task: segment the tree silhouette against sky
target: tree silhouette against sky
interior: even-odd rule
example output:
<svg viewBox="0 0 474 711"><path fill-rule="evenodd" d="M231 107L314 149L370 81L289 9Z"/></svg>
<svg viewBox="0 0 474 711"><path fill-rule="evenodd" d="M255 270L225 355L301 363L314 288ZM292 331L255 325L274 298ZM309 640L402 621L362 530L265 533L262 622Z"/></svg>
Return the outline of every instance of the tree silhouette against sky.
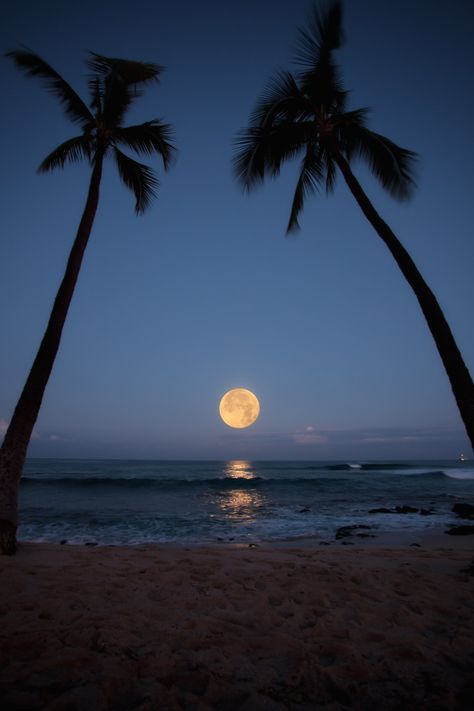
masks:
<svg viewBox="0 0 474 711"><path fill-rule="evenodd" d="M473 382L439 304L408 253L387 224L376 211L351 169L354 159L362 159L380 183L394 198L402 200L409 198L414 189L413 168L416 155L411 151L401 148L385 137L368 129L366 125L367 109L346 110L348 92L344 89L339 69L332 55L343 43L342 18L342 2L332 2L323 13L314 8L307 28L299 30L296 62L300 68L296 76L283 70L273 78L258 101L250 119L249 127L241 132L237 140L234 163L236 178L246 190L250 190L267 177L278 177L283 162L301 156L301 167L293 199L287 233L299 229L298 219L307 196L322 189L328 194L334 190L338 168L365 216L387 246L418 300L443 362L467 433L474 450L474 387Z"/></svg>
<svg viewBox="0 0 474 711"><path fill-rule="evenodd" d="M0 550L7 554L15 553L19 483L30 439L59 346L63 328L97 210L103 162L107 154L111 154L115 160L120 177L126 186L133 191L136 200L135 209L137 214L143 213L155 195L159 184L154 172L147 166L122 153L121 146L140 154L160 156L166 170L169 166L174 150L171 144L171 126L156 119L127 127L122 125L125 114L135 99L141 95L143 88L159 79L162 68L157 64L110 58L91 52L87 65L93 73L89 78L90 109L65 80L48 64L36 54L27 50L12 50L6 54L21 71L40 80L48 91L58 99L68 118L80 126L82 133L62 143L45 158L39 167L39 172L48 172L85 159L91 163L92 171L85 207L43 338L6 433L0 452Z"/></svg>

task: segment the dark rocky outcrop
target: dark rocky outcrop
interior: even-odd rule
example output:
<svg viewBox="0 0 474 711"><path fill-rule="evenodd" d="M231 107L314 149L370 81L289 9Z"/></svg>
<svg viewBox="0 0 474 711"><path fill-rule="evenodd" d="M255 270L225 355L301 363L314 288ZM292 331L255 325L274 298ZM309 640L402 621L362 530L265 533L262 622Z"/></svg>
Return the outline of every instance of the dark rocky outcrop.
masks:
<svg viewBox="0 0 474 711"><path fill-rule="evenodd" d="M397 506L390 509L385 507L375 508L368 511L369 514L399 514L418 513L425 516L435 514L436 510L432 508L428 509L422 508L420 509L406 505L401 506Z"/></svg>
<svg viewBox="0 0 474 711"><path fill-rule="evenodd" d="M386 514L393 513L394 511L390 509L382 507L381 508L377 508L369 510L368 514L382 513Z"/></svg>
<svg viewBox="0 0 474 711"><path fill-rule="evenodd" d="M462 525L460 526L453 526L448 529L445 533L449 535L474 535L474 525Z"/></svg>
<svg viewBox="0 0 474 711"><path fill-rule="evenodd" d="M359 524L355 524L357 525L344 526L338 529L335 535L337 541L344 538L350 537L354 535L354 531L360 529L365 529L367 530L373 528L368 525ZM362 534L356 534L360 536L364 534Z"/></svg>
<svg viewBox="0 0 474 711"><path fill-rule="evenodd" d="M462 503L458 503L453 505L452 510L455 513L460 517L465 519L474 520L474 506L470 504Z"/></svg>
<svg viewBox="0 0 474 711"><path fill-rule="evenodd" d="M420 509L412 507L407 505L397 506L395 508L389 509L384 507L372 509L367 512L371 514L377 513L392 514L397 514L416 513L420 512Z"/></svg>

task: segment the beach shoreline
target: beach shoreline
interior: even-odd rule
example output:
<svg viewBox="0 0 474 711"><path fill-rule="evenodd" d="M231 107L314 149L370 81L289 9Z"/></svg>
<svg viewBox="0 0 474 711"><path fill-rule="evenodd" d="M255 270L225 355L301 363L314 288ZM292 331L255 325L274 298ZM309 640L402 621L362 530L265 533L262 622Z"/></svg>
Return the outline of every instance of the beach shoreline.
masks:
<svg viewBox="0 0 474 711"><path fill-rule="evenodd" d="M97 546L20 543L16 557L0 559L0 693L8 710L50 709L54 711L108 709L269 709L408 708L469 708L474 688L474 537L438 534L413 546L411 542L365 539L349 546L340 541L325 547L316 539L250 545L231 542L210 545L154 544L128 546Z"/></svg>
<svg viewBox="0 0 474 711"><path fill-rule="evenodd" d="M60 542L47 540L31 541L20 539L17 547L28 546L69 546L73 548L109 548L138 549L152 547L176 547L181 549L214 548L218 549L226 547L233 548L311 548L326 547L337 548L342 546L404 548L408 546L429 548L474 550L474 533L462 535L448 535L449 529L459 526L470 525L472 521L458 518L456 522L449 525L419 528L409 526L398 529L361 525L357 524L342 526L336 530L334 535L307 534L271 539L252 537L240 537L236 534L226 537L218 537L213 540L193 541L185 540L127 543L105 543L91 537L90 541L77 541L65 539Z"/></svg>
<svg viewBox="0 0 474 711"><path fill-rule="evenodd" d="M404 542L413 533L412 543L420 543L419 536L445 527L469 524L469 518L474 515L474 470L464 463L435 461L377 462L355 464L319 462L252 462L248 461L194 462L72 460L28 460L20 492L20 515L19 540L31 541L136 545L159 542L208 543L233 541L253 543L320 536L322 542L330 543L337 537L351 543L382 539L385 530L404 535ZM459 506L468 519L460 517Z"/></svg>

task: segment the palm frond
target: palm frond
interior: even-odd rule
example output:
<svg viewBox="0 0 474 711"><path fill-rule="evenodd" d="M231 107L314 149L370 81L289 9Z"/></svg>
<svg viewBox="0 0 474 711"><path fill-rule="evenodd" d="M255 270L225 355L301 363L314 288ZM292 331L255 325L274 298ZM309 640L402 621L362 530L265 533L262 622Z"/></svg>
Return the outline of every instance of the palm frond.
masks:
<svg viewBox="0 0 474 711"><path fill-rule="evenodd" d="M356 142L354 138L358 132L367 128L367 119L370 109L366 107L346 112L340 112L333 116L332 120L334 127L334 131L339 150L343 152L349 162L356 147Z"/></svg>
<svg viewBox="0 0 474 711"><path fill-rule="evenodd" d="M344 38L342 27L342 5L338 1L328 5L323 12L314 7L306 27L299 30L299 39L295 56L295 62L304 68L298 78L302 92L308 95L313 105L320 105L328 107L340 107L344 106L347 93L344 89L338 65L334 62L333 51L337 49L343 44Z"/></svg>
<svg viewBox="0 0 474 711"><path fill-rule="evenodd" d="M93 92L97 78L100 79L102 111L102 117L107 126L111 128L120 124L125 114L133 100L143 94L139 87L150 83L159 81L159 76L164 67L153 63L107 57L90 51L90 58L87 63L94 73L89 82L90 91Z"/></svg>
<svg viewBox="0 0 474 711"><path fill-rule="evenodd" d="M334 192L337 175L336 166L334 161L332 157L328 152L329 151L324 150L324 160L325 166L326 182L325 186L326 190L326 195L330 195Z"/></svg>
<svg viewBox="0 0 474 711"><path fill-rule="evenodd" d="M257 184L263 181L267 174L274 178L279 174L282 163L296 156L304 149L306 144L314 135L314 125L309 122L301 122L281 121L271 128L251 127L243 131L239 134L235 143L236 152L233 161L235 177L245 190L249 190Z"/></svg>
<svg viewBox="0 0 474 711"><path fill-rule="evenodd" d="M103 108L102 117L107 127L112 128L120 125L128 109L134 100L139 94L132 89L127 84L123 82L116 76L109 76L104 80L103 101Z"/></svg>
<svg viewBox="0 0 474 711"><path fill-rule="evenodd" d="M96 115L102 115L103 106L102 108L103 100L103 91L99 77L96 76L89 81L89 86L91 98L90 106L94 111Z"/></svg>
<svg viewBox="0 0 474 711"><path fill-rule="evenodd" d="M38 173L44 173L49 172L57 168L62 168L67 163L75 163L85 158L90 160L92 153L92 146L90 137L83 135L68 140L63 143L53 150L42 162L38 168Z"/></svg>
<svg viewBox="0 0 474 711"><path fill-rule="evenodd" d="M235 154L233 158L233 171L236 179L245 190L249 190L257 184L263 182L265 177L265 157L266 147L264 142L266 133L263 129L256 127L249 127L238 134L234 144L235 150Z"/></svg>
<svg viewBox="0 0 474 711"><path fill-rule="evenodd" d="M266 164L271 176L274 178L278 176L283 163L294 158L304 150L306 146L316 140L316 132L313 122L307 121L294 122L290 121L282 121L273 127L269 134L267 142L267 149Z"/></svg>
<svg viewBox="0 0 474 711"><path fill-rule="evenodd" d="M338 66L329 61L325 64L319 66L308 72L303 73L299 78L302 92L307 96L311 104L315 107L325 107L328 113L332 113L344 111L349 92L345 90Z"/></svg>
<svg viewBox="0 0 474 711"><path fill-rule="evenodd" d="M334 51L341 47L344 40L342 28L342 2L335 0L322 13L315 7L307 25L300 30L296 60L303 70L297 75L281 71L273 78L258 101L250 119L248 128L238 133L233 162L235 178L248 191L267 177L277 177L283 162L303 153L299 176L294 194L287 233L299 229L298 218L307 196L322 186L328 194L332 193L336 185L338 160L343 154L348 162L354 157L363 158L384 188L397 198L403 199L409 196L414 186L413 169L416 154L398 146L388 139L367 129L366 124L367 108L346 112L345 107L348 95L333 57Z"/></svg>
<svg viewBox="0 0 474 711"><path fill-rule="evenodd" d="M334 119L334 123L336 126L347 126L366 127L367 118L370 112L369 107L361 107L361 108L349 111L339 113Z"/></svg>
<svg viewBox="0 0 474 711"><path fill-rule="evenodd" d="M307 148L305 155L302 161L300 173L297 183L292 204L290 216L286 231L287 235L300 229L298 218L303 208L305 199L308 195L317 191L324 180L324 162L321 150L310 143Z"/></svg>
<svg viewBox="0 0 474 711"><path fill-rule="evenodd" d="M149 205L153 197L156 197L159 183L153 172L149 167L134 160L123 153L116 147L114 147L114 153L120 177L126 186L133 191L136 199L135 210L137 214L143 213Z"/></svg>
<svg viewBox="0 0 474 711"><path fill-rule="evenodd" d="M159 154L162 158L165 170L169 167L176 149L170 142L173 134L171 125L162 123L158 120L152 120L142 124L118 128L113 133L114 142L126 145L133 150L139 153L151 155L155 153Z"/></svg>
<svg viewBox="0 0 474 711"><path fill-rule="evenodd" d="M332 51L341 47L345 39L342 27L342 3L337 0L328 5L322 10L316 6L313 7L305 28L299 28L297 46L294 58L297 63L309 69L313 68L326 61Z"/></svg>
<svg viewBox="0 0 474 711"><path fill-rule="evenodd" d="M255 107L250 118L250 123L255 126L270 125L275 119L285 119L310 116L311 108L299 88L296 81L290 72L280 71L269 81Z"/></svg>
<svg viewBox="0 0 474 711"><path fill-rule="evenodd" d="M17 67L31 77L39 77L48 92L52 94L59 99L67 116L73 121L80 124L83 128L89 125L93 122L93 117L87 106L72 88L51 66L35 53L26 49L19 50L11 50L6 53L6 56L13 60Z"/></svg>
<svg viewBox="0 0 474 711"><path fill-rule="evenodd" d="M159 77L164 67L155 63L107 57L94 52L90 52L90 58L87 63L90 69L96 74L104 76L114 75L127 85L147 84L151 82L159 81Z"/></svg>
<svg viewBox="0 0 474 711"><path fill-rule="evenodd" d="M349 161L354 156L361 158L368 166L371 172L391 196L399 200L404 200L410 197L416 185L414 177L414 168L417 158L417 154L399 146L389 139L362 126L351 125L344 128L344 139L341 143L345 148L345 154Z"/></svg>

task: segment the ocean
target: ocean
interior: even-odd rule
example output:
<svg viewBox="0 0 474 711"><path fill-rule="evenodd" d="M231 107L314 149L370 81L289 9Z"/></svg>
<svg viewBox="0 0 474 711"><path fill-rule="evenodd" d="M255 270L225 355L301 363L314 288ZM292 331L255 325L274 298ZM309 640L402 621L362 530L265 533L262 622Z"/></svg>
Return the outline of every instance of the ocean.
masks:
<svg viewBox="0 0 474 711"><path fill-rule="evenodd" d="M472 463L457 461L351 462L151 461L47 459L28 459L20 487L20 524L17 537L22 541L67 542L73 544L208 543L222 541L245 543L314 537L334 541L336 532L343 526L368 526L364 533L405 529L415 531L462 523L451 511L454 503L474 503L474 468ZM408 506L419 510L402 514L395 509ZM368 513L375 508L388 508L391 513Z"/></svg>

